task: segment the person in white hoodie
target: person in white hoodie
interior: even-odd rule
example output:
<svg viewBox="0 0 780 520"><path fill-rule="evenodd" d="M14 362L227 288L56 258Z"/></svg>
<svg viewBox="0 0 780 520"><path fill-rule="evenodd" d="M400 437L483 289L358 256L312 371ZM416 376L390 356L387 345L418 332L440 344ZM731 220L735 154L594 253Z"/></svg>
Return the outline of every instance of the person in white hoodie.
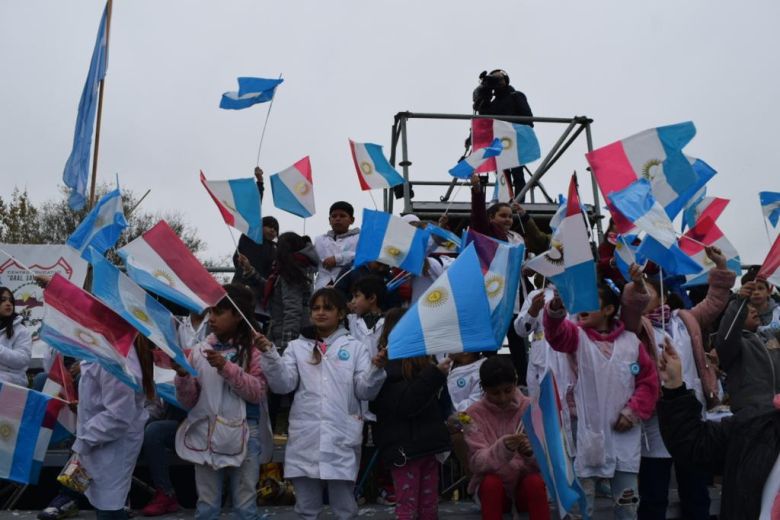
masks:
<svg viewBox="0 0 780 520"><path fill-rule="evenodd" d="M355 252L360 232L359 228L349 228L354 222L354 207L346 201L338 201L331 205L329 213L329 222L332 229L325 234L318 236L315 240L314 247L320 259L320 263L314 287L315 290L334 284L340 273L351 266L355 257Z"/></svg>
<svg viewBox="0 0 780 520"><path fill-rule="evenodd" d="M7 382L26 387L28 383L26 372L30 363L32 351L32 342L31 333L22 323L22 317L15 313L15 300L12 291L6 287L0 287L0 382Z"/></svg>

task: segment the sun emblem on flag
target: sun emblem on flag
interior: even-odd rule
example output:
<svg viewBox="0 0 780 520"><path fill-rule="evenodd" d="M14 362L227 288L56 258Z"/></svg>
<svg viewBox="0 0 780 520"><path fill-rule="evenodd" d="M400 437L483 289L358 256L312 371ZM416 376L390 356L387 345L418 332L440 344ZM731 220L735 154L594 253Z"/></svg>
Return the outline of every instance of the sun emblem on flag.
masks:
<svg viewBox="0 0 780 520"><path fill-rule="evenodd" d="M79 328L74 332L79 341L86 345L90 346L94 346L98 344L97 338L88 330Z"/></svg>
<svg viewBox="0 0 780 520"><path fill-rule="evenodd" d="M309 186L306 182L300 181L295 186L295 191L300 195L306 195L309 191Z"/></svg>
<svg viewBox="0 0 780 520"><path fill-rule="evenodd" d="M365 175L369 175L373 173L373 168L371 164L371 163L365 161L360 164L360 166L361 172Z"/></svg>
<svg viewBox="0 0 780 520"><path fill-rule="evenodd" d="M449 299L449 294L447 290L443 288L437 288L432 291L424 298L422 302L425 306L432 307L438 307L444 305Z"/></svg>
<svg viewBox="0 0 780 520"><path fill-rule="evenodd" d="M150 320L148 314L142 309L138 307L133 307L131 310L131 314L139 320L145 323L149 323Z"/></svg>
<svg viewBox="0 0 780 520"><path fill-rule="evenodd" d="M396 258L401 256L403 252L398 248L394 246L387 246L384 250L386 254L393 258Z"/></svg>
<svg viewBox="0 0 780 520"><path fill-rule="evenodd" d="M457 244L455 242L451 241L446 241L445 243L444 241L443 247L448 250L451 251L455 250L457 248Z"/></svg>
<svg viewBox="0 0 780 520"><path fill-rule="evenodd" d="M501 143L503 151L504 150L506 150L512 147L514 143L513 144L513 140L509 137L505 137L507 136L501 138Z"/></svg>
<svg viewBox="0 0 780 520"><path fill-rule="evenodd" d="M486 278L485 283L485 287L489 300L501 294L503 291L505 285L505 281L503 277L497 274L495 274Z"/></svg>
<svg viewBox="0 0 780 520"><path fill-rule="evenodd" d="M657 168L661 166L663 162L658 159L651 159L642 166L641 173L644 178L652 182L656 176L656 172Z"/></svg>
<svg viewBox="0 0 780 520"><path fill-rule="evenodd" d="M174 287L174 281L172 276L168 272L158 269L153 272L153 276L158 280L162 282L170 287Z"/></svg>
<svg viewBox="0 0 780 520"><path fill-rule="evenodd" d="M12 425L6 422L0 424L0 438L4 441L10 440L13 437L14 429Z"/></svg>
<svg viewBox="0 0 780 520"><path fill-rule="evenodd" d="M548 262L556 266L563 265L564 261L563 244L556 240L552 240L551 243L551 248L545 254L546 259L547 257Z"/></svg>

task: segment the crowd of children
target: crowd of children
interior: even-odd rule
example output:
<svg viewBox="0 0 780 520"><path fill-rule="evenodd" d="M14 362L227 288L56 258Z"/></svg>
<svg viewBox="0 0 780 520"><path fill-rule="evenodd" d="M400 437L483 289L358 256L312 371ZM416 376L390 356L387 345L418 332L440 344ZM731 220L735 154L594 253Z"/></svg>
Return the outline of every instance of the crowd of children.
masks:
<svg viewBox="0 0 780 520"><path fill-rule="evenodd" d="M423 275L389 291L388 282L397 274L378 262L352 269L359 235L352 205L341 200L329 207L330 230L314 240L289 232L281 233L274 217L263 218L265 242L261 248L242 238L235 255L236 277L224 288L229 296L203 314L190 314L179 324L179 339L197 376L174 364L176 399L188 411L175 419L163 413L143 428L147 415L144 398L154 398L148 341L139 341L129 359L145 391L137 394L92 362L81 367L78 437L73 447L94 479L85 494L100 518L123 518L134 464L142 445L158 492L143 512L150 516L173 512L180 507L163 461L166 447L195 466L196 519L217 518L221 513L225 486L233 512L241 518L257 518L256 489L261 464L272 459L274 431L286 435L283 477L293 483L296 513L303 519L317 519L326 501L337 518L357 517L356 482L367 471L385 482L381 495L400 519L437 519L442 463L452 454L468 478L467 491L480 506L482 519L498 519L508 512L527 511L531 519L548 519L554 509L521 418L539 393L541 379L551 372L557 381L566 446L590 508L606 480L615 518L665 519L673 466L684 519L709 519L709 487L715 473L732 472L724 477L723 495L733 494L735 462L749 456L716 454L714 446L741 445L735 420L769 429L780 384L780 308L773 298L773 286L749 271L734 294L735 277L718 248L705 249L712 264L706 296L688 309L651 268L631 266L627 285L607 255L615 235L610 232L599 250L599 310L570 315L550 281L523 271L508 336L510 356L465 352L387 361L388 336L407 308L449 265L453 258L430 249ZM525 245L537 254L547 249L551 240L518 205L496 204L486 209L484 186L473 177L471 228L497 239ZM19 383L30 360L30 338L14 311L12 293L0 287L0 381ZM771 500L761 496L780 448L776 437L751 482L762 482L760 487L724 501L724 510L762 511ZM712 431L702 422L726 403L735 416ZM62 519L73 512L56 504L39 515L44 520ZM277 421L280 399L291 403L286 428ZM365 444L375 444L379 455L367 461ZM418 227L426 225L411 217L407 221ZM741 513L723 518L750 518Z"/></svg>

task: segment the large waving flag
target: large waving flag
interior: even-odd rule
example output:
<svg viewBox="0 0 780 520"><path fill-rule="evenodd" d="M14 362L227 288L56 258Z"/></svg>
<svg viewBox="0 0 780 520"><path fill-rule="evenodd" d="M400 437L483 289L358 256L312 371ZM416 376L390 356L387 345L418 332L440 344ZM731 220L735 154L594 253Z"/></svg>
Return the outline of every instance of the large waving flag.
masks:
<svg viewBox="0 0 780 520"><path fill-rule="evenodd" d="M530 126L492 119L479 118L472 120L472 145L474 150L487 147L494 147L493 143L497 138L502 146L500 154L490 158L477 168L477 172L497 171L514 168L534 161L541 156L540 146L534 131Z"/></svg>
<svg viewBox="0 0 780 520"><path fill-rule="evenodd" d="M651 129L585 154L603 194L608 199L613 192L623 190L638 179L646 179L651 183L654 196L665 210L669 218L673 218L682 210L684 205L695 192L691 193L690 188L696 184L698 177L693 166L682 150L695 135L696 131L692 121ZM631 230L631 225L620 213L616 214L610 206L618 232L627 232Z"/></svg>
<svg viewBox="0 0 780 520"><path fill-rule="evenodd" d="M719 248L727 260L727 267L738 275L741 275L741 261L737 251L718 227L712 217L706 216L701 219L687 232L679 239L679 248L692 259L702 266L702 270L699 274L687 275L684 287L689 287L697 285L704 285L708 283L708 273L714 266L713 262L706 256L705 246L713 246Z"/></svg>
<svg viewBox="0 0 780 520"><path fill-rule="evenodd" d="M290 167L278 173L271 175L270 179L274 204L277 208L304 218L312 217L315 213L315 207L311 166L308 155Z"/></svg>
<svg viewBox="0 0 780 520"><path fill-rule="evenodd" d="M402 176L396 171L385 157L382 150L382 146L370 143L359 143L349 140L350 147L354 163L362 190L381 189L387 189L404 183Z"/></svg>
<svg viewBox="0 0 780 520"><path fill-rule="evenodd" d="M49 441L47 433L42 428L46 414L49 397L39 392L8 383L0 382L0 479L5 479L24 484L36 484L47 446Z"/></svg>
<svg viewBox="0 0 780 520"><path fill-rule="evenodd" d="M246 77L238 77L239 91L225 92L222 96L219 108L237 110L247 108L259 103L264 103L272 100L275 93L276 87L284 81L283 79L273 79Z"/></svg>
<svg viewBox="0 0 780 520"><path fill-rule="evenodd" d="M68 405L77 403L78 399L77 390L70 372L65 368L63 355L58 352L50 369L42 391L46 395L56 398L50 400L47 406L47 414L49 426L52 431L50 437L49 444L56 444L76 435L77 421L76 413Z"/></svg>
<svg viewBox="0 0 780 520"><path fill-rule="evenodd" d="M686 207L683 213L683 224L689 228L694 227L699 220L705 218L709 218L715 221L725 209L731 200L715 197L703 197Z"/></svg>
<svg viewBox="0 0 780 520"><path fill-rule="evenodd" d="M511 244L491 238L474 231L468 230L466 237L467 243L473 243L479 259L483 275L491 313L491 322L497 344L502 343L512 319L515 305L518 300L521 268L525 251L525 244Z"/></svg>
<svg viewBox="0 0 780 520"><path fill-rule="evenodd" d="M571 512L575 505L579 503L579 511L584 519L589 519L586 495L574 473L573 463L568 455L562 420L562 408L553 374L548 371L541 381L538 402L534 400L523 416L522 421L549 494L556 501L560 518L564 518Z"/></svg>
<svg viewBox="0 0 780 520"><path fill-rule="evenodd" d="M122 248L117 252L126 264L127 272L131 279L144 288L194 312L201 313L207 308L216 305L226 294L224 289L208 272L168 225L165 221L160 221L148 231Z"/></svg>
<svg viewBox="0 0 780 520"><path fill-rule="evenodd" d="M481 166L489 159L499 155L502 151L500 139L496 138L486 146L478 148L474 147L472 153L462 160L455 166L449 170L451 176L462 179L467 179Z"/></svg>
<svg viewBox="0 0 780 520"><path fill-rule="evenodd" d="M118 188L104 195L96 205L86 216L65 243L81 253L81 257L88 261L87 249L92 247L102 254L107 250L115 245L124 230L128 225L124 215L120 190Z"/></svg>
<svg viewBox="0 0 780 520"><path fill-rule="evenodd" d="M491 319L490 307L478 257L473 245L469 245L450 266L420 297L410 308L393 329L389 337L388 354L390 359L395 359L455 352L476 352L488 350L496 350L499 346L490 327L485 326Z"/></svg>
<svg viewBox="0 0 780 520"><path fill-rule="evenodd" d="M780 218L780 193L764 191L759 193L762 212L765 218L769 220L773 228L776 227Z"/></svg>
<svg viewBox="0 0 780 520"><path fill-rule="evenodd" d="M40 332L41 339L64 355L98 363L113 375L136 390L140 388L139 383L128 367L127 357L137 333L131 325L94 297L59 274L55 274L44 291L45 306L43 323Z"/></svg>
<svg viewBox="0 0 780 520"><path fill-rule="evenodd" d="M98 86L105 76L107 67L108 45L106 25L107 21L107 6L101 18L94 49L88 73L79 103L72 149L71 153L66 163L63 174L63 182L70 190L68 203L71 209L79 210L84 207L86 200L86 192L90 161L92 138L98 101Z"/></svg>
<svg viewBox="0 0 780 520"><path fill-rule="evenodd" d="M261 201L259 191L255 179L250 178L221 181L208 181L201 170L200 180L217 206L225 222L229 225L240 231L258 244L262 243L263 237L262 230Z"/></svg>
<svg viewBox="0 0 780 520"><path fill-rule="evenodd" d="M570 182L565 217L558 228L555 237L551 242L551 249L526 262L525 266L552 280L556 287L569 313L574 313L598 310L600 307L597 286L596 266L577 190L576 175L573 175Z"/></svg>
<svg viewBox="0 0 780 520"><path fill-rule="evenodd" d="M196 376L197 372L191 367L179 343L175 323L175 319L172 313L95 250L91 250L90 262L93 268L92 293L108 307L133 326L174 361L183 367L191 374Z"/></svg>
<svg viewBox="0 0 780 520"><path fill-rule="evenodd" d="M354 266L359 266L371 261L378 261L390 266L399 268L419 276L422 272L425 259L429 234L426 230L415 227L402 219L385 212L364 209L360 235L355 253Z"/></svg>
<svg viewBox="0 0 780 520"><path fill-rule="evenodd" d="M780 234L775 240L756 277L763 277L770 283L779 286L780 284Z"/></svg>

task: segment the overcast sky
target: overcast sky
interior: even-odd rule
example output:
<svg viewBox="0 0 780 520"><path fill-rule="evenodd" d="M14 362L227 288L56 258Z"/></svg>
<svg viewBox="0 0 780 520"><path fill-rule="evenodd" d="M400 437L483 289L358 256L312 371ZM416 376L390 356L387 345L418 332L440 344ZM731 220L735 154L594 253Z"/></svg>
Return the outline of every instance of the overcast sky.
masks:
<svg viewBox="0 0 780 520"><path fill-rule="evenodd" d="M651 127L693 119L699 133L685 151L710 163L719 173L709 185L709 194L733 200L718 222L746 262L761 263L769 247L758 203L758 190L780 191L780 147L777 143L780 83L777 67L779 3L772 0L741 2L708 0L640 2L590 0L586 2L532 1L254 1L114 0L98 174L106 182L119 172L121 184L139 194L152 189L143 205L146 210L178 209L208 243L207 258L223 257L232 251L232 240L197 176L201 168L211 180L251 176L267 104L240 111L219 110L220 93L236 89L236 76L276 77L282 72L286 82L278 89L260 161L267 174L282 170L305 155L311 155L318 214L306 222L309 235L326 231L328 205L343 198L358 207L373 206L368 194L360 191L347 143L348 138L383 144L388 152L393 115L399 111L470 113L471 93L482 69L505 68L516 88L526 93L535 115L562 117L584 114L594 119L593 136L597 147ZM7 198L15 186L26 187L36 203L56 196L72 141L76 113L104 1L0 0L0 195ZM447 171L460 155L468 123L412 121L409 129L413 179L449 180ZM543 181L551 193L563 192L573 169L585 176L584 139ZM282 230L302 231L302 220L271 207L270 194L263 212L280 218ZM552 145L563 128L539 125L537 131L543 150Z"/></svg>

